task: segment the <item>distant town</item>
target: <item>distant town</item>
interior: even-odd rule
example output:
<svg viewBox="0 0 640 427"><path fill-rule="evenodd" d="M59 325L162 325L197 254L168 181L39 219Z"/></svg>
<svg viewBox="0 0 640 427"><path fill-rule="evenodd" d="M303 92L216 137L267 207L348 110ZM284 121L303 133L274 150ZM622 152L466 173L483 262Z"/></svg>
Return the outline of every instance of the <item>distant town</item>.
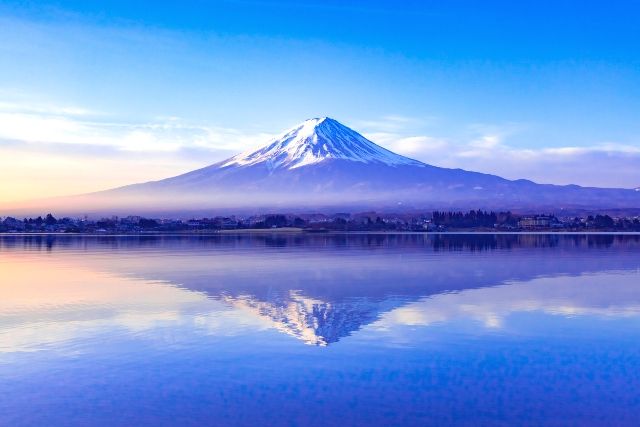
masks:
<svg viewBox="0 0 640 427"><path fill-rule="evenodd" d="M176 233L202 233L266 231L337 232L442 232L471 231L526 232L530 231L547 232L557 231L570 232L598 231L605 232L640 232L640 217L613 217L606 214L590 215L582 217L560 217L550 214L520 215L509 212L472 211L466 212L432 212L428 214L387 214L374 212L322 214L271 214L247 216L221 216L187 219L148 218L140 216L108 217L99 219L62 217L58 218L51 214L30 218L0 217L0 233L63 233L108 234Z"/></svg>

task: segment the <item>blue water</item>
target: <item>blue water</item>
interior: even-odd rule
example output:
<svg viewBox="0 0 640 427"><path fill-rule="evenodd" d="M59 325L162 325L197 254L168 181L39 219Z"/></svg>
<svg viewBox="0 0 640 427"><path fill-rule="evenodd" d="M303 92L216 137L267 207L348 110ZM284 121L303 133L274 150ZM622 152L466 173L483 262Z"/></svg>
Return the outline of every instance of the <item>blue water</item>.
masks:
<svg viewBox="0 0 640 427"><path fill-rule="evenodd" d="M0 426L394 426L637 425L640 407L640 236L570 235L291 235L184 237L0 236Z"/></svg>

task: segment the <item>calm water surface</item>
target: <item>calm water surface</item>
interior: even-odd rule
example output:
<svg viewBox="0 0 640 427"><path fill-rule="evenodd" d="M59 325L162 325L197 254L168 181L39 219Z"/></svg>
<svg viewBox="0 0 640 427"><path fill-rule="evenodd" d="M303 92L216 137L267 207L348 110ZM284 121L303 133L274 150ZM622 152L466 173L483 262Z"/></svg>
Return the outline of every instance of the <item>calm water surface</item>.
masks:
<svg viewBox="0 0 640 427"><path fill-rule="evenodd" d="M341 236L262 235L258 236L164 237L86 237L0 236L0 426L305 426L594 425L637 426L640 412L640 236L561 235L363 235Z"/></svg>

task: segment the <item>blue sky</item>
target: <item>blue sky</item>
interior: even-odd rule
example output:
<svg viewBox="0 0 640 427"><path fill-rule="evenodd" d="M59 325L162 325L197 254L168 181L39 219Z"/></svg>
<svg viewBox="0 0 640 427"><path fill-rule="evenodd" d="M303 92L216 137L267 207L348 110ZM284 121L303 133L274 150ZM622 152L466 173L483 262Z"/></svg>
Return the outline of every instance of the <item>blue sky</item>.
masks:
<svg viewBox="0 0 640 427"><path fill-rule="evenodd" d="M625 187L640 186L640 1L601 2L557 1L520 2L252 1L133 2L125 1L0 1L0 180L16 183L0 189L0 201L87 191L164 177L205 165L265 142L273 135L305 119L318 116L331 116L394 151L440 166L458 167L543 182Z"/></svg>

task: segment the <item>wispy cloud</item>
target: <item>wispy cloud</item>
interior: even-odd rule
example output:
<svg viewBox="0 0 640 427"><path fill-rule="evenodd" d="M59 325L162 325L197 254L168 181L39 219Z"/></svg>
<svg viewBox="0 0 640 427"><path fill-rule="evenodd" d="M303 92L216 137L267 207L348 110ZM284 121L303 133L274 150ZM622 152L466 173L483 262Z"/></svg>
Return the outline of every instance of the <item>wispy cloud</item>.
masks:
<svg viewBox="0 0 640 427"><path fill-rule="evenodd" d="M431 129L415 127L418 120L412 121L408 118L396 121L385 119L365 123L365 136L375 142L401 154L438 166L471 170L495 174L511 179L523 178L545 183L634 188L640 184L640 146L610 142L604 142L588 146L567 145L561 146L518 147L513 142L519 135L528 131L529 127L523 123L489 124L470 124L458 135L452 137L424 134Z"/></svg>
<svg viewBox="0 0 640 427"><path fill-rule="evenodd" d="M438 122L439 118L435 116L414 117L396 114L390 114L374 120L361 120L354 122L355 129L367 129L373 132L406 132L413 129L419 129L430 126Z"/></svg>
<svg viewBox="0 0 640 427"><path fill-rule="evenodd" d="M264 142L274 135L264 133L248 133L241 130L208 124L195 123L176 117L157 117L150 121L134 123L123 121L115 121L111 116L80 107L58 106L35 104L30 105L4 102L0 104L0 140L36 144L68 144L103 147L107 149L125 152L176 152L182 150L198 149L211 152L214 157L232 152L241 151Z"/></svg>
<svg viewBox="0 0 640 427"><path fill-rule="evenodd" d="M640 316L640 300L629 297L635 279L630 275L619 275L616 279L616 285L605 291L601 285L603 279L610 280L611 275L602 273L585 275L578 277L564 277L560 283L557 278L539 278L528 281L514 281L505 285L475 289L467 289L460 292L439 294L386 313L370 327L376 331L401 332L397 329L406 326L417 327L452 322L462 319L474 321L475 325L490 329L502 328L506 334L513 319L512 316L519 313L535 313L539 315L572 317L585 316L613 318L617 317L628 318Z"/></svg>
<svg viewBox="0 0 640 427"><path fill-rule="evenodd" d="M1 102L0 107L0 182L9 182L13 184L0 186L0 203L44 197L83 193L171 176L210 164L266 142L273 135L265 133L252 133L208 123L196 123L177 117L157 117L144 121L126 121L113 115L81 107L33 102Z"/></svg>

